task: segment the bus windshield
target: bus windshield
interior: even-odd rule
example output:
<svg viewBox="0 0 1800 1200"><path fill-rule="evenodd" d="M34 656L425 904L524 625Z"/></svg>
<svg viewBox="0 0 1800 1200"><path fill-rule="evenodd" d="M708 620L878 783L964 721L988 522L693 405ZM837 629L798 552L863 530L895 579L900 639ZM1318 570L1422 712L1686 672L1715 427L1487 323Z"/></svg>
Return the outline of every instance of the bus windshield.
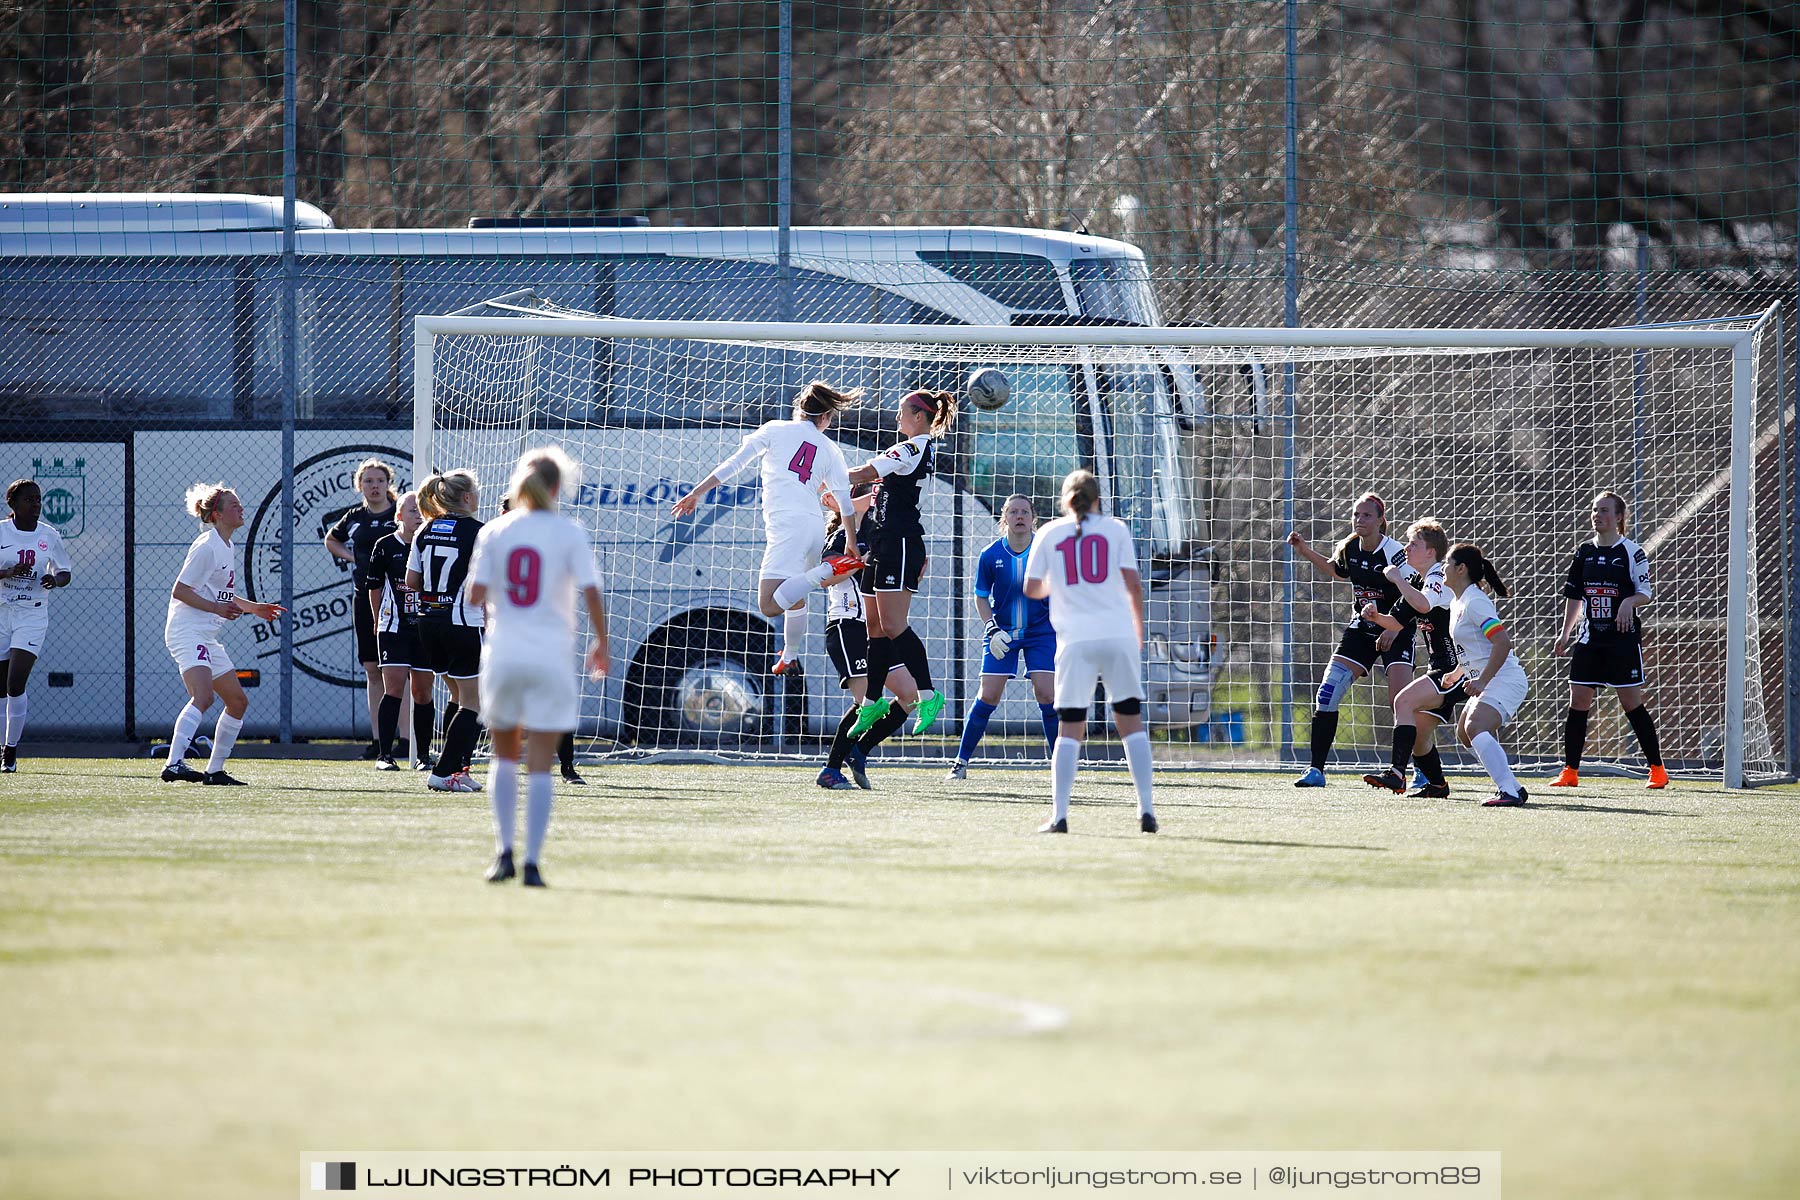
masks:
<svg viewBox="0 0 1800 1200"><path fill-rule="evenodd" d="M1101 257L1071 261L1069 269L1079 305L1079 316L1121 321L1144 326L1160 325L1161 321L1147 267L1144 261L1120 257Z"/></svg>

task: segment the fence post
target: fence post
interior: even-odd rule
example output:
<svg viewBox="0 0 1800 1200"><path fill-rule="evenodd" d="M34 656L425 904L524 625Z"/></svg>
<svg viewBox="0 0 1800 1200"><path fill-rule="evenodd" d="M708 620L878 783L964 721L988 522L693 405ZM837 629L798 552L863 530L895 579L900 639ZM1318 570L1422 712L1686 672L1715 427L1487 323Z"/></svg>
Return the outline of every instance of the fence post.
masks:
<svg viewBox="0 0 1800 1200"><path fill-rule="evenodd" d="M281 450L282 458L280 540L281 558L281 604L291 614L281 622L279 741L286 743L293 741L293 618L294 592L293 483L295 460L295 423L297 407L297 299L298 279L296 237L297 169L297 0L283 0L283 172Z"/></svg>
<svg viewBox="0 0 1800 1200"><path fill-rule="evenodd" d="M1297 176L1297 56L1298 0L1286 0L1284 11L1284 241L1283 246L1284 326L1291 328L1299 325L1298 308L1299 270L1297 233L1298 211ZM1285 760L1293 754L1293 711L1294 671L1293 635L1296 598L1296 567L1294 547L1284 544L1283 569L1280 755ZM1283 535L1296 527L1296 368L1291 358L1283 364L1284 419L1285 425L1284 450Z"/></svg>

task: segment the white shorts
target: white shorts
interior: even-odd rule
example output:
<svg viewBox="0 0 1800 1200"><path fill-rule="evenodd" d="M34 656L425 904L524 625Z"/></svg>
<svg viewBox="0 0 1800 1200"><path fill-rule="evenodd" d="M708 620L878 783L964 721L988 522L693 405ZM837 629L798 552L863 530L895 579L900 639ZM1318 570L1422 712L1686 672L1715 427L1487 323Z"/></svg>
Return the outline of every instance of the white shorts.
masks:
<svg viewBox="0 0 1800 1200"><path fill-rule="evenodd" d="M1482 693L1470 702L1471 707L1474 703L1484 704L1500 714L1503 724L1510 724L1521 709L1528 692L1528 681L1523 669L1508 663Z"/></svg>
<svg viewBox="0 0 1800 1200"><path fill-rule="evenodd" d="M166 646L182 674L196 667L205 666L210 668L214 679L232 672L235 667L227 651L215 635L197 634L188 638L178 632L166 633Z"/></svg>
<svg viewBox="0 0 1800 1200"><path fill-rule="evenodd" d="M41 602L36 604L14 602L0 604L0 650L7 654L15 649L24 651L35 656L41 654L47 636L49 607Z"/></svg>
<svg viewBox="0 0 1800 1200"><path fill-rule="evenodd" d="M1054 704L1057 709L1086 708L1092 704L1096 684L1103 681L1109 706L1121 700L1145 698L1139 645L1134 637L1108 638L1058 643L1055 660Z"/></svg>
<svg viewBox="0 0 1800 1200"><path fill-rule="evenodd" d="M482 720L490 728L562 733L574 731L579 725L580 700L574 664L567 658L553 666L538 658L497 657L485 648L481 660L479 691Z"/></svg>
<svg viewBox="0 0 1800 1200"><path fill-rule="evenodd" d="M765 520L766 543L758 579L787 579L804 574L819 563L825 539L825 523L822 512L811 514L798 513L774 515Z"/></svg>

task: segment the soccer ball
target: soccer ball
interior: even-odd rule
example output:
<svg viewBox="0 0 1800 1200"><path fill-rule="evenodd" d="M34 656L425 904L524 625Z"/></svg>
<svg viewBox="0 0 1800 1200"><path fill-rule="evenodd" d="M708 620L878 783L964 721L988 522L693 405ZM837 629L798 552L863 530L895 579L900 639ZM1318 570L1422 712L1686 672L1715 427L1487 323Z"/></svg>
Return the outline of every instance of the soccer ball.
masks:
<svg viewBox="0 0 1800 1200"><path fill-rule="evenodd" d="M975 408L985 411L997 410L1008 401L1010 389L1006 377L998 368L984 366L973 371L967 381L965 389L968 400Z"/></svg>

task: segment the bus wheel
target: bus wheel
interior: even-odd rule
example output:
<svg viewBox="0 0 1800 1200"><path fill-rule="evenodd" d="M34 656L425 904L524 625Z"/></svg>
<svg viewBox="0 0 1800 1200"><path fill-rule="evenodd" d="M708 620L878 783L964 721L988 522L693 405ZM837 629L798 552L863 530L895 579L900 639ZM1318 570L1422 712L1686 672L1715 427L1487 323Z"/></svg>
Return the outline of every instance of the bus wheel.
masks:
<svg viewBox="0 0 1800 1200"><path fill-rule="evenodd" d="M754 751L773 729L778 693L775 678L767 674L771 661L770 637L766 631L686 626L667 629L644 653L638 687L628 689L627 719L636 732L637 744Z"/></svg>

